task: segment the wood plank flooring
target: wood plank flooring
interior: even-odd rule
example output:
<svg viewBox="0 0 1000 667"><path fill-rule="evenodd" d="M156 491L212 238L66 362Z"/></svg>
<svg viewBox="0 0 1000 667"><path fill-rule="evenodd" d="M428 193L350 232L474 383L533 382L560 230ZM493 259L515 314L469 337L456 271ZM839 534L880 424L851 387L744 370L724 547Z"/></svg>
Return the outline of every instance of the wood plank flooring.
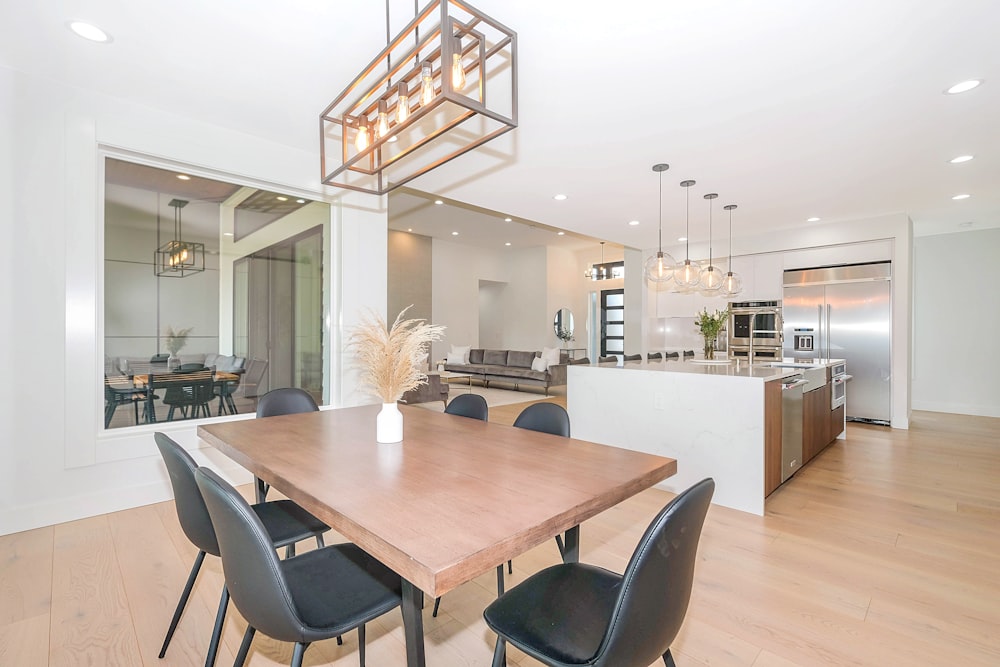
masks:
<svg viewBox="0 0 1000 667"><path fill-rule="evenodd" d="M674 650L678 667L771 667L851 665L1000 666L1000 419L915 412L908 432L850 423L847 440L834 444L773 495L762 518L713 505L703 532L692 600ZM222 584L221 564L209 556L165 660L155 657L195 553L178 526L172 503L160 504L0 537L0 665L14 667L93 665L177 666L202 665ZM496 595L492 571L444 596L439 618L425 617L429 667L489 666L494 638L482 622L482 610ZM671 495L651 489L583 525L583 560L621 571L648 522ZM395 611L368 627L368 665L405 665L401 619ZM333 641L313 645L306 654L306 665L357 666L357 634L338 647ZM554 544L545 544L515 559L511 585L559 559ZM248 664L257 667L288 664L291 646L257 637ZM231 607L218 664L231 665L245 624ZM510 424L524 404L491 407L491 420ZM510 665L539 664L513 651Z"/></svg>

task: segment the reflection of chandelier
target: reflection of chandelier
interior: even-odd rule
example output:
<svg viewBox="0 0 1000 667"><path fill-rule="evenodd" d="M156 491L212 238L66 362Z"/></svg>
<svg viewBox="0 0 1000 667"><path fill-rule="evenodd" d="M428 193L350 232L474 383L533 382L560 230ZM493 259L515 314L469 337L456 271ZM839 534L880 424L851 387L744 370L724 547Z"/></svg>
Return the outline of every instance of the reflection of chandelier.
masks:
<svg viewBox="0 0 1000 667"><path fill-rule="evenodd" d="M584 277L588 278L593 281L611 279L620 279L624 277L624 261L620 260L611 262L605 262L604 257L604 246L605 242L601 240L601 262L598 264L593 264L588 270L584 272Z"/></svg>
<svg viewBox="0 0 1000 667"><path fill-rule="evenodd" d="M321 182L373 194L384 194L517 126L517 53L515 32L465 3L454 0L432 0L394 39L389 39L388 3L386 7L386 46L320 115L321 143Z"/></svg>
<svg viewBox="0 0 1000 667"><path fill-rule="evenodd" d="M174 210L174 239L160 246L154 253L154 270L156 275L160 277L182 277L205 270L205 251L204 244L182 240L181 209L189 203L187 200L173 199L168 203Z"/></svg>

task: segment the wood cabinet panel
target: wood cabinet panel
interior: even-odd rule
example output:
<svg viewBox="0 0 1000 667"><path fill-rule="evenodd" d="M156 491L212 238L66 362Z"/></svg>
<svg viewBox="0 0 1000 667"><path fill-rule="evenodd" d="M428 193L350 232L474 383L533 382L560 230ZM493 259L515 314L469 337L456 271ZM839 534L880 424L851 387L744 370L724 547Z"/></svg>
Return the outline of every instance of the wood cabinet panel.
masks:
<svg viewBox="0 0 1000 667"><path fill-rule="evenodd" d="M782 459L781 451L782 429L782 383L779 381L765 382L764 407L765 412L764 419L764 493L766 497L781 485Z"/></svg>
<svg viewBox="0 0 1000 667"><path fill-rule="evenodd" d="M803 452L802 461L803 465L809 461L823 448L829 429L829 415L822 412L823 394L822 388L814 391L806 392L803 396ZM827 402L827 414L829 403Z"/></svg>

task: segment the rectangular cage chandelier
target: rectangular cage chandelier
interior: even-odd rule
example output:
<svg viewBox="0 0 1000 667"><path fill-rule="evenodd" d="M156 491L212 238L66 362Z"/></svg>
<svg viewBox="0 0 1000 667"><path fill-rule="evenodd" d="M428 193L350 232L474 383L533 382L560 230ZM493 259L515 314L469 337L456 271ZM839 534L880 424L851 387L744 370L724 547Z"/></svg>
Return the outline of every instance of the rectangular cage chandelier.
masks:
<svg viewBox="0 0 1000 667"><path fill-rule="evenodd" d="M433 0L414 17L320 115L321 182L371 194L384 194L441 165L517 127L517 56L516 33L468 4L454 0Z"/></svg>
<svg viewBox="0 0 1000 667"><path fill-rule="evenodd" d="M176 277L180 278L205 271L205 247L203 243L182 240L182 231L181 210L190 202L174 198L167 204L174 209L173 238L156 249L154 253L154 272L157 277ZM159 216L157 222L157 231L159 234Z"/></svg>

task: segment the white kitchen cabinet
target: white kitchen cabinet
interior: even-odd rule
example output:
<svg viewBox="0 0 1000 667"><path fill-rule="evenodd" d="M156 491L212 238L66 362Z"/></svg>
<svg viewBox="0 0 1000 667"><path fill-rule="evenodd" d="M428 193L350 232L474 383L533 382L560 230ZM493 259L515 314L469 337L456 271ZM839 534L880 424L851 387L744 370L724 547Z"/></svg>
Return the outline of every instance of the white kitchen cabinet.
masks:
<svg viewBox="0 0 1000 667"><path fill-rule="evenodd" d="M753 296L746 300L781 300L783 296L783 282L784 258L782 253L767 253L754 256L753 283Z"/></svg>

